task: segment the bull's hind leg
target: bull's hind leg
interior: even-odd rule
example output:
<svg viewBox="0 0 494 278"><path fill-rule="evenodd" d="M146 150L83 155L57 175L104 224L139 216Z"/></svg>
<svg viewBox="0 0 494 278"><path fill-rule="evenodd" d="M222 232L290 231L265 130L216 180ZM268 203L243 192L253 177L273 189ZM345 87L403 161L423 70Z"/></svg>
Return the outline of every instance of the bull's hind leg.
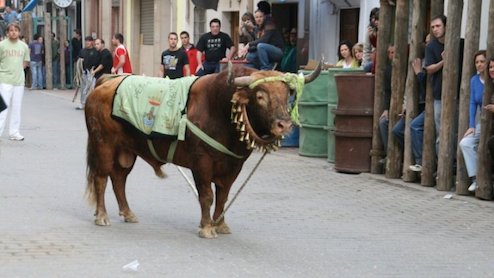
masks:
<svg viewBox="0 0 494 278"><path fill-rule="evenodd" d="M95 224L101 226L110 226L111 224L108 216L107 213L105 205L105 194L106 186L108 178L107 176L96 176L94 179L94 185L95 189L96 201Z"/></svg>
<svg viewBox="0 0 494 278"><path fill-rule="evenodd" d="M132 169L136 159L136 155L126 152L120 152L118 156L118 163L115 163L110 177L112 181L113 188L119 207L119 215L124 217L125 222L133 223L137 223L138 219L134 213L130 209L127 201L125 192L126 182L128 175Z"/></svg>

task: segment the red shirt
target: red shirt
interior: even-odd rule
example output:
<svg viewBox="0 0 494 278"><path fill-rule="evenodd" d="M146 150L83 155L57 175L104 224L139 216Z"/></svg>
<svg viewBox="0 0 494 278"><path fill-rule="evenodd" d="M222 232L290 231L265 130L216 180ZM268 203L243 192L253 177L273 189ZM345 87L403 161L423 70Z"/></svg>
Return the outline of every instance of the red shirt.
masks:
<svg viewBox="0 0 494 278"><path fill-rule="evenodd" d="M132 73L132 69L130 59L128 52L124 46L123 45L119 45L115 50L113 61L113 65L114 69L119 63L121 55L125 55L125 61L124 65L120 68L119 68L117 72L118 74L125 73Z"/></svg>
<svg viewBox="0 0 494 278"><path fill-rule="evenodd" d="M187 55L189 64L190 72L191 75L195 75L197 67L198 67L197 57L197 53L198 51L193 45L188 49L184 49L186 48L182 47L185 51ZM204 61L204 54L202 57L202 61ZM185 77L185 70L183 73Z"/></svg>

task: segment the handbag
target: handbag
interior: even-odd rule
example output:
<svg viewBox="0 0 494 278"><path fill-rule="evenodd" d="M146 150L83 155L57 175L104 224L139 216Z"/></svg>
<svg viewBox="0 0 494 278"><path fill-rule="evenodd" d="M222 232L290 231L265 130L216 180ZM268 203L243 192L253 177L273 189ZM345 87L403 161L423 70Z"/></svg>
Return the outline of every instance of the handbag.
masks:
<svg viewBox="0 0 494 278"><path fill-rule="evenodd" d="M0 94L0 112L5 111L3 110L7 109L7 106L2 96Z"/></svg>

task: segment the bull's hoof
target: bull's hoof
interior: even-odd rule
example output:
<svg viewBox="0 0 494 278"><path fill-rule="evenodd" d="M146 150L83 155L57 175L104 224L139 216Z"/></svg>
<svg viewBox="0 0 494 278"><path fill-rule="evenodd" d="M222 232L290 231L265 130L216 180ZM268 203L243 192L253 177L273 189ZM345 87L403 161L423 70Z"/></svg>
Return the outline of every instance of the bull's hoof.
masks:
<svg viewBox="0 0 494 278"><path fill-rule="evenodd" d="M224 221L222 222L216 226L216 232L219 234L231 234L231 231L227 224Z"/></svg>
<svg viewBox="0 0 494 278"><path fill-rule="evenodd" d="M128 223L137 223L139 222L137 216L131 211L127 212L129 213L120 212L119 215L124 217L124 221Z"/></svg>
<svg viewBox="0 0 494 278"><path fill-rule="evenodd" d="M96 225L101 226L110 226L111 224L109 219L106 213L105 214L101 214L96 216L95 223Z"/></svg>
<svg viewBox="0 0 494 278"><path fill-rule="evenodd" d="M199 230L199 237L203 238L212 239L216 238L217 236L216 230L214 226L209 225L204 227Z"/></svg>

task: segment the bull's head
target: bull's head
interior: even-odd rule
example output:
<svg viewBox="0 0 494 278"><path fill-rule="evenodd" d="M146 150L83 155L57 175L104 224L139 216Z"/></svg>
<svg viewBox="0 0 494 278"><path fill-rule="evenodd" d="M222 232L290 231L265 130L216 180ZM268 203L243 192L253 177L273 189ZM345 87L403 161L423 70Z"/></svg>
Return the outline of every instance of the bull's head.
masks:
<svg viewBox="0 0 494 278"><path fill-rule="evenodd" d="M237 87L237 89L232 98L232 121L235 123L240 134L240 141L246 141L248 148L275 149L279 140L291 130L292 123L290 113L289 96L294 93L297 86L301 86L314 80L320 73L322 65L322 60L315 71L308 75L301 78L293 74L285 74L275 71L257 71L248 76L234 78L232 72L231 65L229 65L228 84Z"/></svg>

